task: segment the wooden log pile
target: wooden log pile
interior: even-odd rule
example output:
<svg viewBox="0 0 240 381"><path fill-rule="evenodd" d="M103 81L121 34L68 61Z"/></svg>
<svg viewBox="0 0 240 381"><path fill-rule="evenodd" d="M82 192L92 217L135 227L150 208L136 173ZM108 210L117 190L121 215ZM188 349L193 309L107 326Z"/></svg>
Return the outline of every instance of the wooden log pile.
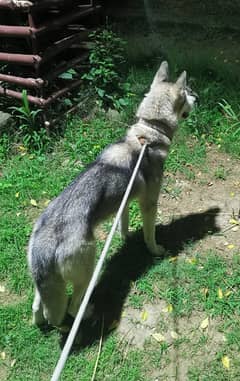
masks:
<svg viewBox="0 0 240 381"><path fill-rule="evenodd" d="M88 46L86 42L90 29L99 24L100 8L96 1L80 0L0 0L0 95L20 99L22 98L22 90L27 89L28 101L41 108L45 108L59 97L79 85L81 81L81 69L84 65L88 56ZM61 75L70 69L74 69L80 74L74 79L65 79Z"/></svg>

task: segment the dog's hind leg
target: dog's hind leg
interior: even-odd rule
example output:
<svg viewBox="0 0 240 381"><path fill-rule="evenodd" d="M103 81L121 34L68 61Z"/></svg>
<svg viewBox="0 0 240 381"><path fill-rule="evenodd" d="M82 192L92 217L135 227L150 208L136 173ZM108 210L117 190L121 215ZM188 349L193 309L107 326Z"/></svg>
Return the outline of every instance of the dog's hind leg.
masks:
<svg viewBox="0 0 240 381"><path fill-rule="evenodd" d="M37 325L41 325L44 324L45 320L43 313L43 308L40 295L38 290L39 289L35 288L35 293L34 300L32 305L33 317L33 324Z"/></svg>
<svg viewBox="0 0 240 381"><path fill-rule="evenodd" d="M67 310L68 298L66 294L66 283L60 275L54 274L54 276L52 275L50 279L46 280L40 287L38 287L43 307L43 314L45 318L51 325L59 327L63 321Z"/></svg>
<svg viewBox="0 0 240 381"><path fill-rule="evenodd" d="M88 243L84 250L78 254L70 275L68 279L73 285L73 292L70 303L68 308L68 312L72 317L76 316L80 306L83 297L91 279L93 273L95 261L95 243ZM92 306L88 305L86 312L84 316L86 319L92 312Z"/></svg>
<svg viewBox="0 0 240 381"><path fill-rule="evenodd" d="M68 311L69 314L74 318L75 318L77 314L84 295L88 285L91 277L89 277L88 282L84 283L76 282L73 284L73 292L69 306ZM85 319L91 316L92 315L92 311L93 307L94 306L88 305L85 312L84 317Z"/></svg>

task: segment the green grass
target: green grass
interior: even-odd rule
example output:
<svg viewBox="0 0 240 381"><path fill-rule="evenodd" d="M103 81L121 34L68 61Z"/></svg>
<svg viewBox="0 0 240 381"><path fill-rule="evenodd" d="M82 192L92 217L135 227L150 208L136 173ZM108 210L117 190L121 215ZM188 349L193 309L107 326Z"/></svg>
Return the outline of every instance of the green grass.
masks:
<svg viewBox="0 0 240 381"><path fill-rule="evenodd" d="M118 121L108 120L104 114L100 113L91 121L82 121L77 115L67 120L64 136L51 143L51 150L41 153L31 152L12 145L6 134L0 140L0 276L0 285L4 285L10 294L5 304L0 307L0 352L5 352L6 359L0 358L0 367L3 367L6 380L15 381L25 380L44 381L49 379L60 353L60 334L54 330L45 335L31 324L32 283L29 276L26 263L26 247L31 231L33 222L45 206L46 202L58 194L104 147L124 134L128 124L132 122L138 101L142 98L152 78L153 68L132 69L128 80L132 85L131 89L134 95L131 103ZM173 259L166 258L152 266L131 283L131 291L127 298L127 305L141 310L147 302L155 306L161 301L172 306L173 311L160 320L158 330L168 331L171 319L187 319L196 314L210 318L217 330L225 335L226 341L217 347L211 361L203 354L198 366L190 365L187 380L194 381L236 380L240 370L237 355L239 351L240 277L240 257L238 251L228 261L215 252L199 252L194 243L188 242L185 247L187 256ZM170 153L165 169L172 174L179 172L189 180L194 180L195 172L207 166L206 159L206 144L215 143L235 155L239 155L239 114L237 92L219 80L210 82L202 75L195 78L194 86L200 94L201 105L189 119L181 124ZM114 332L104 340L97 369L96 380L151 381L153 372L158 378L163 369L171 363L170 352L173 348L181 353L186 352L187 348L197 356L208 348L209 339L207 332L202 332L194 339L190 339L187 332L179 332L182 336L172 345L151 341L142 349L129 346ZM64 370L63 379L87 381L91 379L98 352L98 340L93 345L71 355ZM134 202L131 207L131 224L133 231L141 228L141 222L138 205ZM123 244L117 235L113 243L110 254L115 256ZM221 99L226 99L234 112L228 117L219 103ZM226 354L232 359L230 371L223 369L221 357ZM223 167L218 167L215 172L215 177L223 181L227 175ZM178 189L171 190L171 184L164 190L175 199L180 194ZM109 231L110 223L103 225L104 232ZM99 241L98 248L102 247L104 241ZM219 298L219 288L224 296ZM36 200L36 206L32 205L31 200ZM11 294L15 302L11 303ZM119 268L119 272L127 270ZM183 61L179 66L185 66ZM13 360L17 361L11 366Z"/></svg>
<svg viewBox="0 0 240 381"><path fill-rule="evenodd" d="M0 311L2 321L6 322L5 326L1 328L1 349L4 349L6 354L6 362L17 360L12 368L9 365L9 375L8 380L20 381L27 380L48 380L60 354L59 344L58 343L59 337L58 333L53 331L47 335L43 335L40 331L29 324L29 312L30 306L21 305L16 308L9 307ZM130 350L126 359L125 356L125 348L112 334L105 342L101 353L101 357L98 366L98 375L99 379L112 380L118 379L123 381L127 379L131 381L138 380L143 380L141 377L141 359L142 355L136 351ZM98 346L97 344L89 348L75 353L70 357L64 373L64 379L73 380L77 377L83 381L91 380L97 356Z"/></svg>
<svg viewBox="0 0 240 381"><path fill-rule="evenodd" d="M196 253L190 257L177 259L172 261L172 259L165 259L151 269L135 283L136 290L134 296L138 295L141 307L146 301L151 302L156 298L163 299L168 303L174 305L174 312L176 316L183 316L187 314L191 314L194 310L203 311L212 316L225 316L230 317L234 315L238 316L240 313L239 299L240 295L239 290L240 275L239 264L240 258L238 254L230 261L223 260L216 254L210 252L204 253L203 258L200 254ZM218 291L220 287L223 293L223 298L219 298ZM130 302L135 305L134 300L130 296ZM205 294L203 290L207 290Z"/></svg>

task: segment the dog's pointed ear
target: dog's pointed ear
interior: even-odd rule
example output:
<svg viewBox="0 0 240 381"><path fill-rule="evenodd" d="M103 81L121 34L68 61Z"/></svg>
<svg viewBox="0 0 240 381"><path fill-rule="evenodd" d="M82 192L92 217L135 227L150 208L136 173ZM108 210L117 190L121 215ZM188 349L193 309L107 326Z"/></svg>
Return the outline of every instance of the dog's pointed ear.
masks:
<svg viewBox="0 0 240 381"><path fill-rule="evenodd" d="M178 78L176 82L177 85L182 88L185 88L187 84L187 75L186 71L183 71L179 77Z"/></svg>
<svg viewBox="0 0 240 381"><path fill-rule="evenodd" d="M161 82L168 81L169 73L168 67L168 63L167 61L163 61L160 66L160 67L157 72L155 76L152 84L151 87L152 88L156 85Z"/></svg>

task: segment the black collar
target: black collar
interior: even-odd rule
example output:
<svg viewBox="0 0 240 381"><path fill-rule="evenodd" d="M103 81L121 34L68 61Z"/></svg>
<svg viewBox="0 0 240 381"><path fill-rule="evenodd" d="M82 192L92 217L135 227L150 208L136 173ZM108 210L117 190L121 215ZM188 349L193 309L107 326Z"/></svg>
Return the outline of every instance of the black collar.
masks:
<svg viewBox="0 0 240 381"><path fill-rule="evenodd" d="M149 119L140 118L139 121L139 122L143 121L147 126L156 130L164 135L165 135L171 142L174 134L173 129L173 128L166 123L165 123L162 121L161 121L154 119L149 120Z"/></svg>

